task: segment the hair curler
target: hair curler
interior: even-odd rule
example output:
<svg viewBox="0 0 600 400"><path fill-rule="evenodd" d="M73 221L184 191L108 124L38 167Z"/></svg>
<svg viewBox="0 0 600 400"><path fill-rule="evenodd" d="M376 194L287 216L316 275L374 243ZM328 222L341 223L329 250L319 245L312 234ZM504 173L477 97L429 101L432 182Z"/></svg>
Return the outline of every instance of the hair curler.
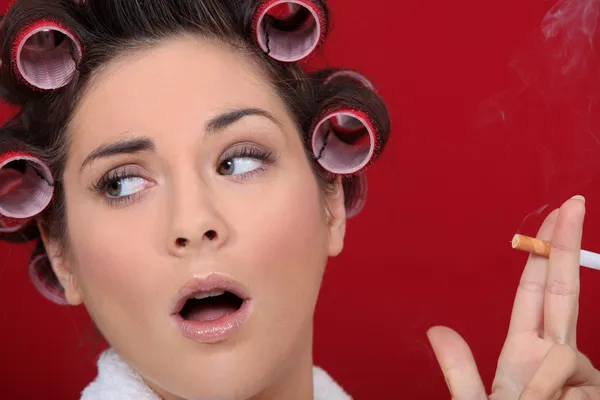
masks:
<svg viewBox="0 0 600 400"><path fill-rule="evenodd" d="M311 137L310 142L313 153L322 167L332 173L347 176L356 174L365 168L378 156L381 145L381 139L378 131L369 115L363 111L355 108L347 108L342 105L337 108L331 109L321 114L311 131Z"/></svg>
<svg viewBox="0 0 600 400"><path fill-rule="evenodd" d="M33 253L29 263L29 276L34 286L42 296L55 303L61 305L68 305L63 288L54 272L49 258L42 242L40 239Z"/></svg>
<svg viewBox="0 0 600 400"><path fill-rule="evenodd" d="M4 235L13 234L21 231L33 222L31 219L21 220L17 220L5 219L0 217L0 237L2 240Z"/></svg>
<svg viewBox="0 0 600 400"><path fill-rule="evenodd" d="M31 87L42 90L52 90L61 88L71 81L83 56L83 50L80 41L71 31L61 24L55 21L41 19L29 25L17 35L12 47L11 58L13 68L18 77L25 81Z"/></svg>
<svg viewBox="0 0 600 400"><path fill-rule="evenodd" d="M348 69L335 69L331 70L325 71L322 85L335 84L347 82L360 85L372 91L375 91L374 85L362 74L356 71Z"/></svg>
<svg viewBox="0 0 600 400"><path fill-rule="evenodd" d="M327 32L327 12L323 3L318 0L265 0L260 2L255 12L253 20L253 31L257 42L261 49L274 59L284 62L296 62L309 56L323 42Z"/></svg>
<svg viewBox="0 0 600 400"><path fill-rule="evenodd" d="M17 244L26 243L39 238L41 236L35 219L30 219L21 221L7 220L0 218L0 240Z"/></svg>
<svg viewBox="0 0 600 400"><path fill-rule="evenodd" d="M342 180L342 184L345 197L346 218L349 219L355 217L363 208L365 204L368 192L368 181L366 172L363 171L358 174L353 176L345 177Z"/></svg>
<svg viewBox="0 0 600 400"><path fill-rule="evenodd" d="M22 227L31 219L42 212L49 204L53 196L53 181L50 169L39 159L27 153L9 152L0 155L0 218L5 229L16 229L20 226Z"/></svg>

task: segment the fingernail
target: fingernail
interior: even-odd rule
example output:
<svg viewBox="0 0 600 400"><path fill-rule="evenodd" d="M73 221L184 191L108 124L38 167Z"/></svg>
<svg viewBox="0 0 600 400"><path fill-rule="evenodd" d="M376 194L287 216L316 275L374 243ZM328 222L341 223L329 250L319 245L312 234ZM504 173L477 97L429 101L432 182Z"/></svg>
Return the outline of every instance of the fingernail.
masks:
<svg viewBox="0 0 600 400"><path fill-rule="evenodd" d="M577 200L579 200L585 203L586 200L584 196L580 195L575 195L577 196L573 196L572 199Z"/></svg>

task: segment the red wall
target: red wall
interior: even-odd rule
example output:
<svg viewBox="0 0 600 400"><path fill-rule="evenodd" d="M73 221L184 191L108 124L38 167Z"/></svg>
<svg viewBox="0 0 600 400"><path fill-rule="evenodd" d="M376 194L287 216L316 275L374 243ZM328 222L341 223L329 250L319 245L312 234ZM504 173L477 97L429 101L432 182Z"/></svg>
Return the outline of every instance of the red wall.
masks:
<svg viewBox="0 0 600 400"><path fill-rule="evenodd" d="M372 79L389 105L394 125L392 141L381 159L370 171L370 196L363 214L350 222L345 252L330 264L316 316L315 361L329 370L357 399L395 398L416 399L448 398L447 390L426 339L425 330L435 324L446 324L460 331L471 345L486 383L490 385L507 326L513 297L526 255L511 250L509 242L515 232L534 234L547 211L578 192L589 198L584 248L600 252L600 90L596 56L588 57L590 38L582 36L577 18L566 22L577 36L540 40L541 22L553 4L544 0L387 1L331 0L333 27L322 61L332 65L358 68ZM83 386L95 375L93 337L84 310L60 308L41 299L27 279L25 264L29 248L0 245L0 393L7 398L75 399ZM583 270L579 338L580 348L600 366L598 310L600 271ZM546 204L548 209L524 218Z"/></svg>

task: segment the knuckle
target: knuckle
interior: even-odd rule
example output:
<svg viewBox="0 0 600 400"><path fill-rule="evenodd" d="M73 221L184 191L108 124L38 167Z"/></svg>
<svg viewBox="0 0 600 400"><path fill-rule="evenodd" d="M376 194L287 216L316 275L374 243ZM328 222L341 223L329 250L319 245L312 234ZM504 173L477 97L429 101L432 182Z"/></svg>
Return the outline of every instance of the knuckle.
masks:
<svg viewBox="0 0 600 400"><path fill-rule="evenodd" d="M574 373L577 367L578 361L578 355L577 351L570 346L565 344L558 344L560 345L555 345L555 349L559 354L561 362L566 368L566 369L572 373Z"/></svg>
<svg viewBox="0 0 600 400"><path fill-rule="evenodd" d="M576 247L569 244L558 241L557 242L556 240L551 242L551 251L566 252L568 253L577 251Z"/></svg>
<svg viewBox="0 0 600 400"><path fill-rule="evenodd" d="M541 293L545 291L546 287L546 286L545 282L541 282L533 280L521 280L519 283L519 288L523 290L524 291L532 293Z"/></svg>
<svg viewBox="0 0 600 400"><path fill-rule="evenodd" d="M565 297L571 297L579 295L579 289L578 285L573 285L561 280L552 280L546 283L545 289L548 294L550 294Z"/></svg>

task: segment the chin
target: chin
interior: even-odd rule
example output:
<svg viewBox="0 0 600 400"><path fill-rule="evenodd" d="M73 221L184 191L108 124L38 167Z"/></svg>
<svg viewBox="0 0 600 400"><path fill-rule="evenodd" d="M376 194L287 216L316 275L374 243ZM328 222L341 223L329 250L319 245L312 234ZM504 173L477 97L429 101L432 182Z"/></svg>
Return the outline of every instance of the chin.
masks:
<svg viewBox="0 0 600 400"><path fill-rule="evenodd" d="M177 365L165 371L171 376L157 374L158 380L146 380L146 383L164 398L175 395L178 399L193 400L243 400L255 398L275 385L280 378L283 365L273 353L260 355L257 350L262 347L250 343L227 346L223 343L217 345L221 349L211 349L209 354L198 350L193 354L188 355L184 362L176 363L170 362L163 365ZM283 359L289 357L279 357Z"/></svg>

